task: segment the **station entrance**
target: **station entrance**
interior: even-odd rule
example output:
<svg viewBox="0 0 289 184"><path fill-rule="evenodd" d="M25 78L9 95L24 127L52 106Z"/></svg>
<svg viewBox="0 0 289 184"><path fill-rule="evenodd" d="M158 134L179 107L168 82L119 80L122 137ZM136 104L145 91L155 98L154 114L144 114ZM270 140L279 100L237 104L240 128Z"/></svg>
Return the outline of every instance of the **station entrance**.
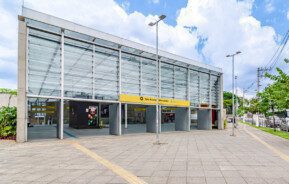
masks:
<svg viewBox="0 0 289 184"><path fill-rule="evenodd" d="M143 133L147 132L146 118L146 114L148 106L143 105L129 104L123 104L122 107L122 134L139 133Z"/></svg>
<svg viewBox="0 0 289 184"><path fill-rule="evenodd" d="M220 110L207 108L198 108L200 109L195 109L191 112L194 112L194 116L191 115L194 119L191 118L191 129L196 128L200 130L207 130L218 129L223 128L219 126L222 124L222 123Z"/></svg>
<svg viewBox="0 0 289 184"><path fill-rule="evenodd" d="M66 101L64 107L65 108L64 113L64 137L81 137L86 136L105 135L109 135L109 106L112 104L106 103L89 102L71 101Z"/></svg>

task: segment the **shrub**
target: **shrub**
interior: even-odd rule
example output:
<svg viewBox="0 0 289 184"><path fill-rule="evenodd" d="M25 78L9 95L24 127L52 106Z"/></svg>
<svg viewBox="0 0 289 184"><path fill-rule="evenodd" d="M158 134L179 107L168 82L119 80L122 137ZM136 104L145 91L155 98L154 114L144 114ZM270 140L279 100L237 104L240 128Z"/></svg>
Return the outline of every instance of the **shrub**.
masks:
<svg viewBox="0 0 289 184"><path fill-rule="evenodd" d="M17 95L17 91L15 90L4 88L0 88L0 93L3 94Z"/></svg>
<svg viewBox="0 0 289 184"><path fill-rule="evenodd" d="M16 123L17 111L16 107L9 107L5 106L0 108L0 137L4 138L17 135L16 134Z"/></svg>
<svg viewBox="0 0 289 184"><path fill-rule="evenodd" d="M225 119L224 122L224 129L228 128L227 127L227 119Z"/></svg>

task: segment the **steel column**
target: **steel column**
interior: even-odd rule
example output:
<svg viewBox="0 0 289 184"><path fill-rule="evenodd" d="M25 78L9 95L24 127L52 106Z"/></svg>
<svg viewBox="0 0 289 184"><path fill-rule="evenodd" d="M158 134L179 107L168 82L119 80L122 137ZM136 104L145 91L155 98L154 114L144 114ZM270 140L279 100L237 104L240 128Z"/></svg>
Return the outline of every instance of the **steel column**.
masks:
<svg viewBox="0 0 289 184"><path fill-rule="evenodd" d="M93 45L93 49L92 53L93 51L92 56L92 89L93 87L92 92L92 99L95 99L95 66L96 68L95 63L95 45Z"/></svg>
<svg viewBox="0 0 289 184"><path fill-rule="evenodd" d="M61 36L61 91L60 108L60 119L58 129L58 137L59 139L63 139L63 134L64 118L64 87L64 31L62 31Z"/></svg>
<svg viewBox="0 0 289 184"><path fill-rule="evenodd" d="M125 109L125 127L127 130L127 105L126 103L124 109L125 107L124 111Z"/></svg>
<svg viewBox="0 0 289 184"><path fill-rule="evenodd" d="M122 59L121 56L122 58L121 54L122 54L121 48L120 46L119 55L119 69L118 67L119 71L119 94L120 96L122 92L120 91L122 91L121 86L122 78L121 74L122 76L122 67L121 63ZM121 104L122 106L121 102L119 102L118 107L118 127L119 125L118 130L118 135L121 135L122 134L121 125L122 120L121 115Z"/></svg>

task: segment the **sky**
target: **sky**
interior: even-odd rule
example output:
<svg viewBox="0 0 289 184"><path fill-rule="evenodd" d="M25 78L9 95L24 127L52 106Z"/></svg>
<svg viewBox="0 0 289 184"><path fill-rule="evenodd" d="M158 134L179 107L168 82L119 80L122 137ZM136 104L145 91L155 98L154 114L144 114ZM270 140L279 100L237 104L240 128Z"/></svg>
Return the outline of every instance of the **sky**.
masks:
<svg viewBox="0 0 289 184"><path fill-rule="evenodd" d="M252 97L256 89L256 72L258 67L266 67L278 47L282 47L282 40L289 28L289 0L173 0L70 0L25 0L24 5L29 8L72 21L102 31L144 44L154 46L155 40L155 29L148 26L149 22L157 19L157 15L166 14L166 19L160 23L159 34L160 49L170 52L201 62L222 68L224 75L224 90L231 91L231 59L224 56L240 50L241 54L235 57L235 73L238 77L238 91L241 96L243 89L247 89L247 96ZM0 0L0 87L17 89L17 15L21 14L22 0ZM289 46L286 45L276 65L288 73L289 67L282 61L285 57L289 58ZM261 83L263 89L269 81L263 79ZM274 73L274 68L270 72Z"/></svg>

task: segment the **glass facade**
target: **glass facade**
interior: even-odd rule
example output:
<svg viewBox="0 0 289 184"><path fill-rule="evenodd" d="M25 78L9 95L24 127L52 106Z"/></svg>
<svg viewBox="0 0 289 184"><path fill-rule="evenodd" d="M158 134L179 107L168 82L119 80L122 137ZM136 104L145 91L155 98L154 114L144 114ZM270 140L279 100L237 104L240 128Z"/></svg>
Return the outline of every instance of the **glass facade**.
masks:
<svg viewBox="0 0 289 184"><path fill-rule="evenodd" d="M87 35L38 22L30 19L26 19L28 30L28 97L43 97L60 98L62 93L62 86L61 82L63 81L63 97L70 100L77 99L79 100L84 99L110 101L118 101L120 94L157 97L157 88L158 66L153 53L117 44L113 42ZM170 98L190 101L191 107L200 107L219 108L220 88L220 73L179 61L164 57L160 57L159 75L160 87L160 97L165 98ZM64 76L62 81L62 71Z"/></svg>

